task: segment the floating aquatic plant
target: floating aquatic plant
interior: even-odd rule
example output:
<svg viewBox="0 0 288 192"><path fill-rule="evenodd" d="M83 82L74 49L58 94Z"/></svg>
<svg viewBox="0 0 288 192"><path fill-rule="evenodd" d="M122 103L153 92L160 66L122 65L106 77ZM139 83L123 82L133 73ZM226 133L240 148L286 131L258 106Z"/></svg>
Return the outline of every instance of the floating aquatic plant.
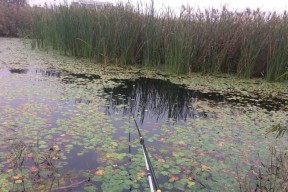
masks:
<svg viewBox="0 0 288 192"><path fill-rule="evenodd" d="M123 191L127 190L144 191L149 189L146 176L143 157L134 123L127 110L132 106L124 102L128 100L124 94L120 94L115 87L122 83L112 78L121 79L128 77L135 78L139 75L155 77L155 72L136 73L139 69L123 68L123 74L119 73L121 67L108 65L106 69L74 59L50 55L42 52L28 49L18 39L1 39L0 50L1 57L0 82L0 97L1 101L0 116L0 148L1 190L11 191L28 190L34 191L65 190L82 190ZM257 102L244 105L231 105L228 101L215 102L208 97L191 100L190 106L194 107L195 117L182 121L179 115L157 122L148 116L156 111L164 110L169 100L174 101L168 97L164 98L160 88L154 87L147 89L136 84L132 93L145 99L152 98L153 102L139 102L139 104L151 103L152 108L145 108L144 113L138 113L135 105L135 119L141 127L154 168L162 190L173 191L193 190L198 191L216 190L233 191L239 189L238 176L244 178L251 168L261 166L261 159L266 160L270 153L269 148L272 143L277 149L287 149L287 140L275 140L273 136L266 134L267 128L286 119L287 113L284 108L272 111L257 106ZM183 77L171 77L171 81L197 88L208 94L212 91L221 90L224 96L227 90L234 91L235 95L230 95L231 98L250 94L256 96L260 91L262 100L270 94L285 100L288 87L281 83L269 83L258 80L243 80L232 77L216 77L197 75L193 78ZM157 98L165 106L158 110L154 109ZM52 70L62 72L48 76L44 71ZM10 52L15 52L18 57L9 58ZM62 80L67 77L71 78L71 84ZM161 85L166 86L169 82L159 81ZM83 73L96 74L82 76ZM164 80L169 77L158 76ZM203 112L208 115L197 115ZM145 97L145 91L150 97ZM100 80L97 75L101 75Z"/></svg>

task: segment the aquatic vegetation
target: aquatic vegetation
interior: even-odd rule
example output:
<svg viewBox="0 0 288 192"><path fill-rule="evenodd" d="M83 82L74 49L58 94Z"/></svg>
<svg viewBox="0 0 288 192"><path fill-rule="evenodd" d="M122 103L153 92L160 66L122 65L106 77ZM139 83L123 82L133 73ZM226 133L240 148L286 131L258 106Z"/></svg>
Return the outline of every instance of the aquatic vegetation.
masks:
<svg viewBox="0 0 288 192"><path fill-rule="evenodd" d="M268 131L268 133L275 133L276 137L277 138L282 137L286 132L288 128L287 123L285 124L287 125L282 125L279 123L276 125L272 125L272 126Z"/></svg>
<svg viewBox="0 0 288 192"><path fill-rule="evenodd" d="M269 80L287 80L287 74L283 73L286 69L288 57L287 46L288 17L286 11L282 14L262 12L258 10L253 11L249 9L242 12L228 10L224 7L220 10L196 10L188 6L181 11L180 15L175 15L169 7L161 13L155 11L153 5L146 7L134 7L129 4L120 4L100 10L61 6L35 10L33 14L32 31L33 47L58 50L63 54L78 57L84 57L104 64L111 63L117 65L138 65L163 69L178 74L189 74L193 72L214 73L232 73L244 78L257 77L263 77Z"/></svg>
<svg viewBox="0 0 288 192"><path fill-rule="evenodd" d="M263 162L268 160L270 153L269 149L272 144L277 150L287 150L287 139L277 140L271 135L267 135L267 128L286 121L287 117L287 87L285 83L270 83L257 79L245 80L227 76L219 77L196 74L192 77L186 76L169 76L156 71L142 70L128 66L98 65L85 60L75 59L30 49L26 44L17 39L2 39L0 46L0 102L0 172L1 190L6 191L32 190L43 191L55 190L118 191L149 191L141 147L133 119L130 112L134 113L136 120L142 131L160 187L164 191L200 191L215 190L234 191L239 189L239 178L252 179L248 176L252 168L256 170ZM241 98L251 94L258 102L241 102ZM273 105L274 102L280 106L271 110L262 105ZM225 99L237 97L241 105L237 105L237 101ZM266 99L272 101L258 106ZM185 115L185 110L195 115ZM150 83L159 85L146 86ZM171 115L166 115L170 109ZM227 92L234 93L226 96ZM176 86L173 82L183 86Z"/></svg>
<svg viewBox="0 0 288 192"><path fill-rule="evenodd" d="M29 36L31 27L32 17L32 8L25 3L21 4L19 4L24 2L22 1L17 3L10 1L4 1L0 0L0 36L16 37L21 36L21 37L25 37Z"/></svg>
<svg viewBox="0 0 288 192"><path fill-rule="evenodd" d="M240 191L249 191L253 190L268 191L287 191L288 162L287 159L287 151L279 150L272 146L270 150L271 152L269 159L264 161L260 159L262 165L258 167L253 167L247 175L246 178L239 178ZM268 130L267 134L276 133L275 136L278 139L284 139L287 128L287 121L282 124L272 125L270 129Z"/></svg>

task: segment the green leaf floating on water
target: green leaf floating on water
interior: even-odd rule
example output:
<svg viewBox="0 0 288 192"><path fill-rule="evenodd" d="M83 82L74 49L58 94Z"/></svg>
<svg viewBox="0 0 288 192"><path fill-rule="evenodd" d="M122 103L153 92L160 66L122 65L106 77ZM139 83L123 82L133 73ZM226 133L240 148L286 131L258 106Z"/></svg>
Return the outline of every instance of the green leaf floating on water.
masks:
<svg viewBox="0 0 288 192"><path fill-rule="evenodd" d="M123 113L128 106L124 99L114 100L120 103L112 110L108 100L112 95L103 90L108 88L112 90L122 83L111 79L139 78L136 72L140 69L109 65L102 66L83 60L79 60L28 49L18 39L1 39L0 50L0 57L6 64L0 62L0 104L0 166L1 170L0 187L2 191L49 191L51 186L55 188L76 185L80 191L125 191L132 187L132 191L149 191L142 151L135 125L128 113ZM235 191L239 190L238 178L249 179L251 167L261 167L261 162L269 159L271 144L279 150L287 150L287 142L286 138L275 140L273 135L267 134L267 129L272 127L273 131L279 131L279 136L285 132L278 125L287 125L287 109L284 105L278 110L267 110L255 105L231 105L228 101L217 103L210 100L196 99L191 108L195 116L179 123L172 118L157 122L148 122L146 118L142 127L140 115L135 112L136 120L146 141L147 149L162 191ZM202 93L207 92L234 93L228 96L231 100L242 100L244 96L253 96L254 101L269 100L268 95L278 98L287 99L287 84L265 82L261 80L243 80L229 76L222 78L198 74L183 77L175 76L169 77L171 82L185 85ZM73 74L87 74L101 75L101 79L87 80L85 76L66 84L63 80ZM143 69L144 76L165 80L167 77L157 76L155 72ZM146 106L143 112L152 114L153 110ZM23 178L13 179L18 173L22 173ZM46 74L56 74L60 73L60 77ZM123 93L117 97L124 98Z"/></svg>

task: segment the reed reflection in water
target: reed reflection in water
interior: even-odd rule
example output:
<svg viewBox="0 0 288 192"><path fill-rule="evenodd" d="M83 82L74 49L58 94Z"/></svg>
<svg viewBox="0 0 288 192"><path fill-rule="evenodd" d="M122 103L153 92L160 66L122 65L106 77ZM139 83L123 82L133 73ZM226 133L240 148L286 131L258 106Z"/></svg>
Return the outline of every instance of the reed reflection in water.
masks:
<svg viewBox="0 0 288 192"><path fill-rule="evenodd" d="M122 115L137 114L141 117L141 124L143 124L144 120L150 122L162 122L168 119L173 119L176 123L181 120L185 120L188 118L193 118L196 116L205 116L205 113L198 113L192 103L200 99L206 99L218 101L223 101L225 97L214 93L200 93L193 90L189 90L182 86L164 80L147 78L139 78L134 81L130 80L121 80L122 84L116 88L110 89L105 89L105 92L109 94L109 104L106 109L106 113L110 115L114 113L122 113Z"/></svg>

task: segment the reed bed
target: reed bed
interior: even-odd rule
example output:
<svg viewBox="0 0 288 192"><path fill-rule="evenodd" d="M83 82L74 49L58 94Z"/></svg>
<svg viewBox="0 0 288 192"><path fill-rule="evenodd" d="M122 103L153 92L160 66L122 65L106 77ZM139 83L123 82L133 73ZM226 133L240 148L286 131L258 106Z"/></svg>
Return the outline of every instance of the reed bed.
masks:
<svg viewBox="0 0 288 192"><path fill-rule="evenodd" d="M14 4L10 3L0 0L0 37L3 36L14 37L23 36L21 37L28 36L30 33L32 17L32 8L26 4Z"/></svg>
<svg viewBox="0 0 288 192"><path fill-rule="evenodd" d="M268 80L288 80L287 75L282 75L287 71L288 59L288 14L285 12L281 14L275 13L266 13L259 10L253 11L248 9L242 12L230 11L224 7L220 10L211 9L203 11L186 8L179 15L175 15L169 8L161 13L156 13L153 6L144 8L134 7L129 4L119 5L102 9L86 9L77 7L59 6L43 9L33 10L32 33L33 45L40 48L55 49L64 54L77 57L85 57L97 62L127 65L135 65L150 66L180 74L188 74L192 72L215 73L233 73L245 78L256 77L264 77Z"/></svg>

